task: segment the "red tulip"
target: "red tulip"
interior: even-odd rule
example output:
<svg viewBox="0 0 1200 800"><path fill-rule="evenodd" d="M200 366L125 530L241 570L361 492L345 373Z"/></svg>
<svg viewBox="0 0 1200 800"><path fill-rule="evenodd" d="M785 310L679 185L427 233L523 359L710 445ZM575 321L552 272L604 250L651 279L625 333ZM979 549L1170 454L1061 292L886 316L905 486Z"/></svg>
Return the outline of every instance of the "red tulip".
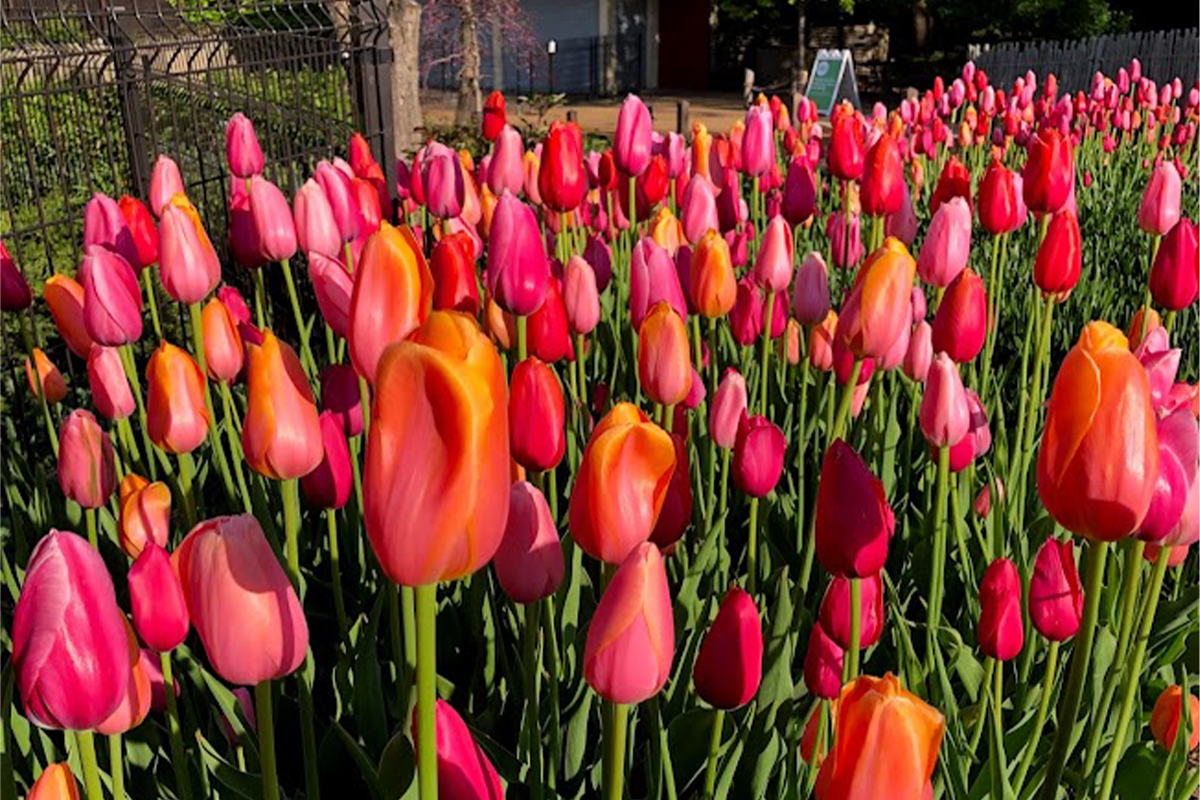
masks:
<svg viewBox="0 0 1200 800"><path fill-rule="evenodd" d="M351 366L342 364L333 364L325 368L321 374L321 389L320 393L322 409L333 413L341 426L346 437L360 435L363 430L363 421L360 390L356 374Z"/></svg>
<svg viewBox="0 0 1200 800"><path fill-rule="evenodd" d="M230 252L235 262L249 269L257 269L266 265L267 259L263 253L258 231L251 209L249 195L246 191L244 182L234 177L231 182L231 193L229 206L227 240Z"/></svg>
<svg viewBox="0 0 1200 800"><path fill-rule="evenodd" d="M827 588L820 607L819 616L821 629L841 648L846 650L851 646L851 610L850 579L842 576L834 576ZM882 580L879 572L860 580L860 620L859 647L864 650L879 641L885 621Z"/></svg>
<svg viewBox="0 0 1200 800"><path fill-rule="evenodd" d="M1034 283L1046 294L1060 295L1074 288L1080 277L1082 257L1082 241L1077 218L1069 210L1063 210L1052 217L1045 237L1038 248L1034 268Z"/></svg>
<svg viewBox="0 0 1200 800"><path fill-rule="evenodd" d="M871 473L862 459L848 444L839 439L831 444L823 460L818 489L815 528L816 557L825 569L835 575L861 578L876 574L886 562L888 544L895 528L895 520L881 481Z"/></svg>
<svg viewBox="0 0 1200 800"><path fill-rule="evenodd" d="M1151 269L1149 282L1154 301L1169 311L1179 311L1195 303L1200 292L1200 258L1197 245L1197 224L1189 219L1183 218L1163 238Z"/></svg>
<svg viewBox="0 0 1200 800"><path fill-rule="evenodd" d="M565 452L565 414L563 392L554 370L534 355L516 365L512 373L508 406L508 415L512 458L524 468L533 472L540 472L552 469L559 464Z"/></svg>
<svg viewBox="0 0 1200 800"><path fill-rule="evenodd" d="M980 183L978 191L978 211L980 222L985 229L993 235L999 235L1016 230L1020 224L1018 188L1015 181L1015 174L1003 166L999 160L993 160L986 169Z"/></svg>
<svg viewBox="0 0 1200 800"><path fill-rule="evenodd" d="M433 309L462 311L474 317L478 313L479 303L474 261L470 238L466 233L458 232L441 238L433 249L430 261L430 271L434 282Z"/></svg>
<svg viewBox="0 0 1200 800"><path fill-rule="evenodd" d="M32 292L29 285L11 257L4 243L0 240L0 309L7 311L21 311L31 305L33 300Z"/></svg>
<svg viewBox="0 0 1200 800"><path fill-rule="evenodd" d="M970 210L971 203L971 181L970 174L966 166L955 156L951 156L944 166L938 180L931 198L931 213L936 213L942 204L956 197L962 198Z"/></svg>
<svg viewBox="0 0 1200 800"><path fill-rule="evenodd" d="M318 416L324 457L315 469L301 478L301 485L305 498L315 507L327 509L340 509L347 503L354 487L350 452L340 419L332 411L325 410Z"/></svg>
<svg viewBox="0 0 1200 800"><path fill-rule="evenodd" d="M662 506L649 541L659 547L663 552L670 553L672 547L682 536L691 523L693 511L693 496L685 434L671 433L675 451L676 461ZM702 381L693 381L694 386Z"/></svg>
<svg viewBox="0 0 1200 800"><path fill-rule="evenodd" d="M1029 140L1028 157L1022 174L1023 182L1022 190L1025 204L1030 211L1039 214L1053 214L1061 210L1067 203L1074 181L1074 153L1070 140L1062 137L1056 129L1045 129Z"/></svg>
<svg viewBox="0 0 1200 800"><path fill-rule="evenodd" d="M752 597L738 586L732 586L725 595L717 615L702 642L692 671L697 694L708 703L718 709L732 709L741 707L751 701L758 690L762 676L763 645L762 628L758 609Z"/></svg>
<svg viewBox="0 0 1200 800"><path fill-rule="evenodd" d="M564 575L564 558L557 530L545 497L539 489L526 481L518 481L510 488L508 517L504 535L493 559L493 565L502 590L515 602L524 604L536 602L554 594L560 585Z"/></svg>
<svg viewBox="0 0 1200 800"><path fill-rule="evenodd" d="M59 483L65 496L87 509L95 509L104 505L116 489L117 482L114 450L108 435L98 424L92 414L86 410L76 409L69 414L62 424L59 434L59 448L57 470Z"/></svg>
<svg viewBox="0 0 1200 800"><path fill-rule="evenodd" d="M501 130L507 125L507 120L504 94L498 90L490 92L484 103L482 118L482 134L485 141L494 142L499 137Z"/></svg>
<svg viewBox="0 0 1200 800"><path fill-rule="evenodd" d="M126 195L120 198L118 205L125 219L136 248L138 259L132 266L142 270L157 262L159 242L158 233L153 216L142 202L136 198Z"/></svg>
<svg viewBox="0 0 1200 800"><path fill-rule="evenodd" d="M1070 539L1062 541L1049 537L1038 552L1029 586L1029 614L1034 628L1049 640L1061 642L1073 637L1081 625L1084 599L1073 552L1073 543Z"/></svg>
<svg viewBox="0 0 1200 800"><path fill-rule="evenodd" d="M566 310L561 293L561 282L552 275L548 280L545 298L540 308L529 316L527 326L529 353L552 365L564 359L573 360L574 354L569 326L567 322Z"/></svg>
<svg viewBox="0 0 1200 800"><path fill-rule="evenodd" d="M833 699L841 693L844 655L843 649L831 638L825 632L819 621L814 626L810 635L803 668L806 688L818 698Z"/></svg>
<svg viewBox="0 0 1200 800"><path fill-rule="evenodd" d="M795 226L808 221L816 212L816 181L811 164L807 158L795 155L790 161L783 191L781 212L791 226Z"/></svg>
<svg viewBox="0 0 1200 800"><path fill-rule="evenodd" d="M884 133L866 153L860 200L864 213L873 216L885 216L899 212L903 206L905 195L904 167L897 142L891 135ZM935 194L934 207L935 212L937 199Z"/></svg>
<svg viewBox="0 0 1200 800"><path fill-rule="evenodd" d="M998 558L991 563L985 572L979 589L981 609L978 631L979 645L984 654L1000 661L1010 660L1019 654L1024 642L1024 633L1021 606L1021 581L1015 565L1008 558Z"/></svg>
<svg viewBox="0 0 1200 800"><path fill-rule="evenodd" d="M576 124L557 121L551 123L549 132L543 145L538 180L538 185L542 202L551 210L560 213L573 211L580 206L587 189L587 176L583 165L582 144L582 133Z"/></svg>
<svg viewBox="0 0 1200 800"><path fill-rule="evenodd" d="M838 105L832 116L832 129L828 154L829 171L834 178L844 181L858 180L862 176L865 165L865 135L861 117L847 105Z"/></svg>
<svg viewBox="0 0 1200 800"><path fill-rule="evenodd" d="M971 362L983 348L988 327L986 290L982 278L970 268L965 268L951 283L938 306L932 326L931 337L932 346L935 353L944 352L957 363Z"/></svg>
<svg viewBox="0 0 1200 800"><path fill-rule="evenodd" d="M128 579L133 621L139 636L150 648L158 652L169 652L184 641L191 626L182 587L172 567L169 554L153 542L148 542L129 569Z"/></svg>

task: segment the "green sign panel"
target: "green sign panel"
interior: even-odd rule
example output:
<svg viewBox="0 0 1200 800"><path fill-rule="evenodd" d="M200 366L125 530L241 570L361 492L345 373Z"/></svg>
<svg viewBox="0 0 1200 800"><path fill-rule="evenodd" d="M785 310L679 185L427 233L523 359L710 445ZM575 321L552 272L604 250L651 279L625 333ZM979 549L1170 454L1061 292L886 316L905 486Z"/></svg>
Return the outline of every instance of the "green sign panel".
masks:
<svg viewBox="0 0 1200 800"><path fill-rule="evenodd" d="M852 58L848 50L822 50L817 53L806 90L806 96L815 103L819 114L828 116L837 102L842 99L850 99L857 107L858 99L857 90L853 69Z"/></svg>

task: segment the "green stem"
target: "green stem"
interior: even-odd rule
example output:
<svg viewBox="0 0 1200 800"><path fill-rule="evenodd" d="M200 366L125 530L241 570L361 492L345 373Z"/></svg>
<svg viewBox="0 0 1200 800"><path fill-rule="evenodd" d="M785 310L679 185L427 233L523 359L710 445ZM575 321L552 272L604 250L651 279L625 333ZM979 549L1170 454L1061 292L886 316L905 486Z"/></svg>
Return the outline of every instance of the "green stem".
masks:
<svg viewBox="0 0 1200 800"><path fill-rule="evenodd" d="M985 674L982 684L979 712L971 737L969 749L973 756L976 751L988 718L991 704L989 692L985 689L993 684L993 674L997 664L995 659L988 657L986 661Z"/></svg>
<svg viewBox="0 0 1200 800"><path fill-rule="evenodd" d="M240 428L234 408L231 390L226 382L219 382L225 419L225 426L234 474L237 483L238 491L245 513L253 514L253 507L243 465L243 457L241 449Z"/></svg>
<svg viewBox="0 0 1200 800"><path fill-rule="evenodd" d="M155 289L152 282L151 269L143 269L141 273L142 280L146 293L151 316L152 325L154 330L156 339L163 340L163 334L159 314Z"/></svg>
<svg viewBox="0 0 1200 800"><path fill-rule="evenodd" d="M863 363L861 358L855 357L850 377L844 388L837 410L830 441L844 437L851 410L854 391L857 386Z"/></svg>
<svg viewBox="0 0 1200 800"><path fill-rule="evenodd" d="M554 595L542 601L546 607L541 617L544 625L546 638L545 655L547 659L547 673L550 692L551 714L550 745L550 763L547 769L547 779L549 788L553 791L557 786L557 774L562 760L561 733L561 713L558 681L559 667L557 632L554 609Z"/></svg>
<svg viewBox="0 0 1200 800"><path fill-rule="evenodd" d="M160 653L160 663L163 676L164 692L166 700L169 738L176 783L176 794L183 800L191 800L191 785L188 777L186 755L182 734L170 652Z"/></svg>
<svg viewBox="0 0 1200 800"><path fill-rule="evenodd" d="M539 618L540 603L534 602L524 605L525 623L523 633L524 655L524 676L526 684L526 707L525 726L527 731L528 751L530 760L527 783L531 790L531 795L534 800L541 800L544 793L541 759L542 743L540 720L538 677L540 670L540 661L538 656L539 634Z"/></svg>
<svg viewBox="0 0 1200 800"><path fill-rule="evenodd" d="M108 736L109 750L110 775L113 800L125 800L126 795L124 787L124 774L125 768L124 761L122 735L118 733Z"/></svg>
<svg viewBox="0 0 1200 800"><path fill-rule="evenodd" d="M704 800L713 800L714 796L719 758L719 752L722 740L722 730L725 713L724 709L717 709L714 715L710 740L705 777L704 792L703 796Z"/></svg>
<svg viewBox="0 0 1200 800"><path fill-rule="evenodd" d="M339 545L339 536L336 515L336 509L330 508L325 513L327 524L328 543L331 572L332 588L334 596L335 613L340 637L344 642L348 634L348 623L345 607L340 566Z"/></svg>
<svg viewBox="0 0 1200 800"><path fill-rule="evenodd" d="M858 677L859 671L861 625L861 583L859 578L853 577L850 580L850 608L851 614L850 645L846 667L847 673L846 682L852 681Z"/></svg>
<svg viewBox="0 0 1200 800"><path fill-rule="evenodd" d="M307 652L305 662L301 669L295 673L297 684L301 724L301 738L305 780L306 799L319 800L320 792L320 780L314 718L314 708L309 680L309 676L313 667L311 647Z"/></svg>
<svg viewBox="0 0 1200 800"><path fill-rule="evenodd" d="M119 348L119 352L126 375L130 383L136 403L146 459L151 475L151 480L157 480L157 467L155 461L155 452L149 438L147 416L140 380L131 347L126 345ZM55 436L55 451L57 454L57 440ZM164 465L169 464L164 458Z"/></svg>
<svg viewBox="0 0 1200 800"><path fill-rule="evenodd" d="M607 730L604 744L607 752L604 779L604 800L623 800L623 793L625 774L625 756L629 706L625 704L611 704L611 723Z"/></svg>
<svg viewBox="0 0 1200 800"><path fill-rule="evenodd" d="M1139 341L1144 341L1149 329L1149 315L1152 308L1152 296L1150 288L1149 280L1147 279L1142 310L1141 328L1140 332ZM1150 241L1148 275L1153 266L1159 246L1161 237L1157 236L1152 236Z"/></svg>
<svg viewBox="0 0 1200 800"><path fill-rule="evenodd" d="M81 762L87 796L88 800L105 800L101 786L94 742L94 735L92 731L75 731L76 740Z"/></svg>
<svg viewBox="0 0 1200 800"><path fill-rule="evenodd" d="M189 453L179 453L178 457L180 466L179 483L183 514L186 528L189 532L196 523L196 509L193 480L195 469L194 461Z"/></svg>
<svg viewBox="0 0 1200 800"><path fill-rule="evenodd" d="M88 507L85 511L87 530L87 535L89 543L94 550L99 550L98 543L97 525L96 516L96 509Z"/></svg>
<svg viewBox="0 0 1200 800"><path fill-rule="evenodd" d="M757 537L759 498L755 495L750 501L749 527L748 531L747 554L748 565L747 570L747 590L750 595L754 596L757 586Z"/></svg>
<svg viewBox="0 0 1200 800"><path fill-rule="evenodd" d="M668 728L663 717L660 698L657 694L650 701L657 729L658 745L658 757L660 764L661 777L667 800L677 800L677 792L669 744Z"/></svg>
<svg viewBox="0 0 1200 800"><path fill-rule="evenodd" d="M299 488L297 478L280 481L280 488L283 507L287 569L290 579L299 594L301 590L301 584L298 537L301 524L299 501Z"/></svg>
<svg viewBox="0 0 1200 800"><path fill-rule="evenodd" d="M282 259L280 263L284 277L295 322L300 339L301 347L301 361L307 365L310 378L317 374L316 363L311 351L309 340L309 328L305 326L292 273L288 259Z"/></svg>
<svg viewBox="0 0 1200 800"><path fill-rule="evenodd" d="M264 308L266 300L264 281L261 269L252 269L251 272L253 276L254 288L255 313L257 325L260 329L268 328L266 318L264 312Z"/></svg>
<svg viewBox="0 0 1200 800"><path fill-rule="evenodd" d="M527 318L523 316L516 316L517 334L518 363L525 361L527 357Z"/></svg>
<svg viewBox="0 0 1200 800"><path fill-rule="evenodd" d="M409 669L411 674L415 675L417 664L417 653L418 645L417 622L415 599L415 593L413 587L401 586L399 593L405 634L404 641L404 659Z"/></svg>
<svg viewBox="0 0 1200 800"><path fill-rule="evenodd" d="M842 257L842 262L843 268L849 269L848 257L850 249L849 201L848 181L842 180L842 208L843 212L842 227L843 238Z"/></svg>
<svg viewBox="0 0 1200 800"><path fill-rule="evenodd" d="M761 353L759 399L759 414L765 415L767 408L767 395L769 383L768 369L773 317L776 297L775 292L768 292Z"/></svg>
<svg viewBox="0 0 1200 800"><path fill-rule="evenodd" d="M999 329L999 320L998 316L1000 309L998 294L1000 290L1002 278L1001 270L1002 268L999 256L1003 235L992 236L991 268L989 272L989 285L987 294L988 316L989 326L986 330L986 338L980 374L980 396L987 402L991 370L992 357L997 334Z"/></svg>
<svg viewBox="0 0 1200 800"><path fill-rule="evenodd" d="M280 800L280 792L278 784L274 734L274 724L272 706L272 682L268 679L255 686L256 714L256 723L259 742L259 756L261 776L263 787L263 800Z"/></svg>
<svg viewBox="0 0 1200 800"><path fill-rule="evenodd" d="M1160 550L1152 571L1132 659L1125 674L1122 703L1118 713L1117 724L1110 749L1098 800L1109 800L1118 765L1125 750L1125 742L1131 715L1142 679L1142 668L1172 548L1164 545Z"/></svg>
<svg viewBox="0 0 1200 800"><path fill-rule="evenodd" d="M436 627L437 583L415 587L415 596L418 640L417 645L417 728L419 800L437 800L438 793L436 723Z"/></svg>
<svg viewBox="0 0 1200 800"><path fill-rule="evenodd" d="M1071 746L1076 719L1088 670L1097 620L1105 566L1109 550L1109 542L1093 542L1090 547L1087 562L1085 584L1085 602L1082 623L1075 640L1068 683L1058 710L1055 738L1046 769L1046 776L1039 795L1040 800L1056 800L1066 759Z"/></svg>
<svg viewBox="0 0 1200 800"><path fill-rule="evenodd" d="M950 447L939 447L936 483L935 505L932 512L934 528L931 571L931 583L927 624L927 636L926 659L928 665L932 666L935 648L938 646L937 633L941 618L941 611L944 587L944 579L946 544L947 503L949 478L949 461Z"/></svg>
<svg viewBox="0 0 1200 800"><path fill-rule="evenodd" d="M1031 738L1027 742L1020 766L1013 782L1014 795L1020 797L1029 770L1032 765L1044 727L1056 678L1058 656L1060 641L1050 641L1046 659L1040 699Z"/></svg>

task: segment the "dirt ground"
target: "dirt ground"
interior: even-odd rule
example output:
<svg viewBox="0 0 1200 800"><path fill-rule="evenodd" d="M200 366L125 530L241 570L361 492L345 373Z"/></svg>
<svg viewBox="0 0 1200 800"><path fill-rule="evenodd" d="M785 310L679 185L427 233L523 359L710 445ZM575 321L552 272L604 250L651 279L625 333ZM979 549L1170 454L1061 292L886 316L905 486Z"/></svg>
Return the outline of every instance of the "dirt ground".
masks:
<svg viewBox="0 0 1200 800"><path fill-rule="evenodd" d="M644 94L643 98L651 110L655 122L654 127L661 132L675 129L677 116L677 103L685 99L690 105L690 121L700 121L713 131L727 132L735 120L745 118L745 106L739 93L726 94L684 95L665 94L661 95ZM578 122L584 132L611 136L615 130L621 98L599 99L570 100L563 106L552 109L546 115L546 122L566 118L568 110L576 113ZM454 96L449 94L422 94L422 108L427 124L440 126L452 124L454 115ZM537 116L534 110L521 107L515 96L507 100L508 115L528 123L536 122Z"/></svg>

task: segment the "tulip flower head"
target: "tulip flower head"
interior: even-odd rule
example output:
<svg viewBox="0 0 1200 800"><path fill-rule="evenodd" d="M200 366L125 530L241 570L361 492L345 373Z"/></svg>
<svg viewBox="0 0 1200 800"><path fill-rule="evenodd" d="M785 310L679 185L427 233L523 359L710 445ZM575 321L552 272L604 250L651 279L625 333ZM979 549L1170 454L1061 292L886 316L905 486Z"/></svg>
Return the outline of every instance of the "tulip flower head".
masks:
<svg viewBox="0 0 1200 800"><path fill-rule="evenodd" d="M562 388L554 370L535 356L530 356L515 367L511 378L508 408L508 417L512 458L525 469L536 472L552 469L559 464L565 452L565 406Z"/></svg>
<svg viewBox="0 0 1200 800"><path fill-rule="evenodd" d="M172 567L169 554L152 541L147 543L130 568L128 579L133 621L139 637L152 649L158 652L170 652L186 638L190 625L186 603L178 577Z"/></svg>
<svg viewBox="0 0 1200 800"><path fill-rule="evenodd" d="M324 410L319 414L319 421L323 452L322 460L315 469L301 478L301 488L306 499L315 507L327 509L340 509L347 503L354 488L350 452L341 418L334 411Z"/></svg>
<svg viewBox="0 0 1200 800"><path fill-rule="evenodd" d="M761 683L763 650L762 626L758 609L752 597L740 587L732 586L725 595L717 615L701 643L693 670L693 679L698 695L716 708L723 709L739 708L752 700Z"/></svg>
<svg viewBox="0 0 1200 800"><path fill-rule="evenodd" d="M1184 691L1179 685L1172 685L1163 690L1153 708L1150 719L1150 727L1155 740L1168 753L1173 750L1180 729L1183 712ZM1190 729L1186 750L1191 753L1200 743L1200 699L1189 693L1187 697Z"/></svg>
<svg viewBox="0 0 1200 800"><path fill-rule="evenodd" d="M510 489L508 518L503 538L493 560L493 565L502 590L515 602L524 604L536 602L555 593L562 581L564 570L564 561L561 543L546 498L538 488L526 481L517 481Z"/></svg>
<svg viewBox="0 0 1200 800"><path fill-rule="evenodd" d="M732 476L735 484L744 492L753 497L764 497L774 489L782 473L784 453L786 449L786 442L782 431L764 416L742 417L739 424L738 435L733 449Z"/></svg>
<svg viewBox="0 0 1200 800"><path fill-rule="evenodd" d="M88 379L93 403L101 415L110 420L119 420L128 418L137 407L117 348L94 346L88 356ZM48 396L47 400L54 403Z"/></svg>
<svg viewBox="0 0 1200 800"><path fill-rule="evenodd" d="M850 578L835 575L827 587L821 603L819 614L821 628L841 649L848 649L851 645L851 603ZM881 637L885 620L883 600L883 586L880 573L860 579L860 614L859 648L864 649L875 644Z"/></svg>
<svg viewBox="0 0 1200 800"><path fill-rule="evenodd" d="M533 209L512 195L507 193L500 197L491 224L485 280L489 296L504 310L517 316L528 316L540 308L545 298L550 274L549 263Z"/></svg>
<svg viewBox="0 0 1200 800"><path fill-rule="evenodd" d="M1035 629L1049 640L1062 642L1070 638L1078 631L1082 618L1084 598L1074 557L1073 541L1049 538L1038 551L1029 586L1029 608L1030 618Z"/></svg>
<svg viewBox="0 0 1200 800"><path fill-rule="evenodd" d="M824 630L819 620L814 626L809 637L803 668L804 679L807 689L819 698L832 699L839 697L842 687L844 651Z"/></svg>
<svg viewBox="0 0 1200 800"><path fill-rule="evenodd" d="M95 509L104 505L115 490L117 484L114 449L108 435L97 423L94 416L86 410L75 409L64 421L59 432L59 448L57 468L59 483L65 496L87 509Z"/></svg>
<svg viewBox="0 0 1200 800"><path fill-rule="evenodd" d="M157 482L151 483L136 474L130 473L120 483L120 516L118 528L119 543L129 557L135 560L148 543L153 543L162 548L167 546L170 534L171 493L166 483Z"/></svg>
<svg viewBox="0 0 1200 800"><path fill-rule="evenodd" d="M818 488L815 528L816 556L825 569L835 575L861 578L876 574L886 561L888 545L895 528L895 520L881 481L871 473L864 461L847 443L839 439L831 444L824 457Z"/></svg>
<svg viewBox="0 0 1200 800"><path fill-rule="evenodd" d="M939 448L952 447L961 441L970 428L970 411L965 390L957 367L947 354L943 352L936 355L927 375L919 412L919 418L922 432L931 446Z"/></svg>
<svg viewBox="0 0 1200 800"><path fill-rule="evenodd" d="M503 785L497 771L473 737L467 725L449 703L439 698L436 703L435 729L437 733L436 757L437 761L437 784L439 796L453 800L501 800L504 796ZM413 708L411 731L414 750L418 747L417 707Z"/></svg>
<svg viewBox="0 0 1200 800"><path fill-rule="evenodd" d="M667 302L658 302L650 310L641 324L638 340L638 367L639 383L652 401L664 406L672 406L682 402L686 398L692 384L692 368L687 330L683 320Z"/></svg>
<svg viewBox="0 0 1200 800"><path fill-rule="evenodd" d="M978 628L978 639L980 647L984 654L1000 661L1010 660L1018 655L1024 643L1024 632L1021 605L1021 581L1015 565L1007 558L998 558L991 563L985 572L979 588L981 612Z"/></svg>

